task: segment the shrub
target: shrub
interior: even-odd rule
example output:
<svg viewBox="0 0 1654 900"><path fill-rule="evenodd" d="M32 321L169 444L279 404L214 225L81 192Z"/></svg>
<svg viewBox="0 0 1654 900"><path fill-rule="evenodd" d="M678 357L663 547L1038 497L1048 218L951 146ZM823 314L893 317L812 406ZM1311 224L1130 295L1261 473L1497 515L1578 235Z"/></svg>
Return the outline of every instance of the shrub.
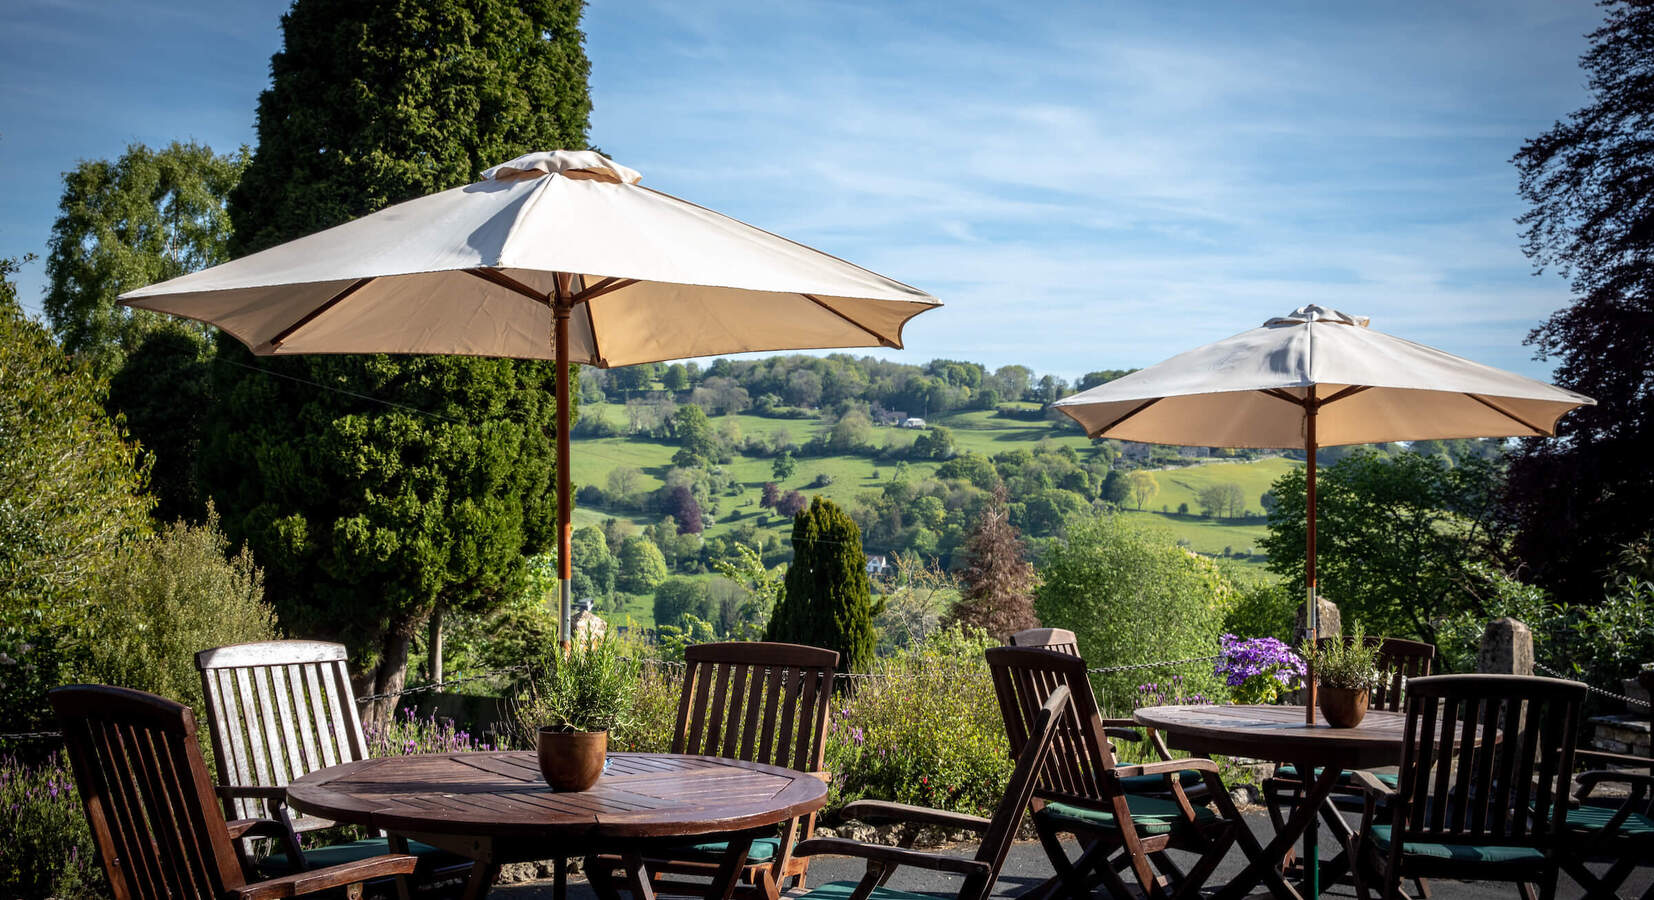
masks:
<svg viewBox="0 0 1654 900"><path fill-rule="evenodd" d="M1224 618L1223 631L1245 637L1269 637L1284 641L1290 639L1296 609L1303 599L1290 596L1283 583L1276 581L1258 581L1250 583L1237 582L1233 605Z"/></svg>
<svg viewBox="0 0 1654 900"><path fill-rule="evenodd" d="M1042 582L1036 591L1035 611L1044 625L1075 630L1084 656L1092 666L1132 664L1216 654L1222 622L1233 602L1234 588L1211 561L1178 546L1165 533L1136 526L1113 514L1072 524L1065 537L1051 542L1039 571ZM1142 675L1125 672L1096 676L1099 700L1105 709L1128 709ZM1196 670L1190 673L1189 689L1213 697L1222 695L1214 675Z"/></svg>
<svg viewBox="0 0 1654 900"><path fill-rule="evenodd" d="M174 699L201 711L203 700L193 654L209 647L279 638L272 609L263 601L262 575L246 549L226 559L227 542L209 505L207 523L197 527L179 521L116 559L98 593L99 628L88 639L90 678L99 681L148 691Z"/></svg>
<svg viewBox="0 0 1654 900"><path fill-rule="evenodd" d="M870 674L878 677L856 680L855 689L834 703L827 741L827 768L834 773L830 808L861 798L884 799L980 815L990 815L1001 798L1013 766L983 651L995 643L980 632L951 629L876 661Z"/></svg>
<svg viewBox="0 0 1654 900"><path fill-rule="evenodd" d="M66 900L107 896L107 884L96 860L91 835L66 757L61 751L37 766L27 766L10 757L0 757L0 833L6 837L0 841L0 897L54 897Z"/></svg>
<svg viewBox="0 0 1654 900"><path fill-rule="evenodd" d="M651 660L645 662L638 678L633 703L633 713L610 733L609 742L611 750L633 752L668 752L671 748L677 712L683 684L684 668L679 664Z"/></svg>
<svg viewBox="0 0 1654 900"><path fill-rule="evenodd" d="M458 729L453 719L432 715L421 718L413 708L404 708L400 716L392 715L384 725L373 722L364 723L364 735L368 744L370 757L482 751L496 749L492 743L480 740L465 729Z"/></svg>

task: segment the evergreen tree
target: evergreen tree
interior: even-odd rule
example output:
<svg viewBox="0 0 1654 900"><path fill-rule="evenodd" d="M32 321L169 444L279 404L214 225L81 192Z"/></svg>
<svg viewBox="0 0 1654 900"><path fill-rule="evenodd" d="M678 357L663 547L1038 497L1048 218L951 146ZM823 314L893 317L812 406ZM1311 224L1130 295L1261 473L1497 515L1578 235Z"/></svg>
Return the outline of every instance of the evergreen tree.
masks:
<svg viewBox="0 0 1654 900"><path fill-rule="evenodd" d="M1654 342L1654 215L1649 202L1654 142L1654 5L1616 0L1605 3L1606 23L1591 35L1592 46L1581 62L1592 94L1588 105L1524 145L1513 160L1520 173L1520 192L1531 208L1522 218L1526 252L1540 270L1552 266L1570 278L1574 299L1528 336L1542 358L1556 359L1556 383L1595 398L1599 405L1575 410L1560 422L1557 440L1528 439L1514 455L1509 476L1509 509L1518 527L1514 547L1528 573L1562 597L1598 596L1623 547L1650 534L1649 510L1654 502L1654 372L1647 361Z"/></svg>
<svg viewBox="0 0 1654 900"><path fill-rule="evenodd" d="M247 541L266 570L268 591L290 632L344 639L373 692L394 691L403 683L410 637L441 608L487 608L518 592L526 582L525 555L549 549L554 536L553 407L554 366L539 362L451 357L320 356L255 360L232 341L221 341L215 388L219 404L202 450L201 481L217 501L233 542ZM251 252L373 212L390 204L474 181L481 169L533 150L584 146L589 106L578 0L386 0L352 4L298 0L282 18L284 46L271 60L272 82L258 100L258 147L229 203L236 253ZM287 379L243 368L266 367Z"/></svg>
<svg viewBox="0 0 1654 900"><path fill-rule="evenodd" d="M984 630L997 640L1004 642L1015 632L1040 625L1032 607L1036 578L1032 564L1025 557L1017 529L1011 525L1005 503L1006 495L1004 487L995 491L993 502L985 508L966 540L964 548L965 564L961 573L962 595L948 613L945 624L970 626Z"/></svg>
<svg viewBox="0 0 1654 900"><path fill-rule="evenodd" d="M839 651L842 671L865 671L873 656L876 638L872 621L879 610L872 598L860 531L854 521L835 504L818 496L795 517L792 541L795 556L786 574L784 595L774 610L765 639L816 646Z"/></svg>

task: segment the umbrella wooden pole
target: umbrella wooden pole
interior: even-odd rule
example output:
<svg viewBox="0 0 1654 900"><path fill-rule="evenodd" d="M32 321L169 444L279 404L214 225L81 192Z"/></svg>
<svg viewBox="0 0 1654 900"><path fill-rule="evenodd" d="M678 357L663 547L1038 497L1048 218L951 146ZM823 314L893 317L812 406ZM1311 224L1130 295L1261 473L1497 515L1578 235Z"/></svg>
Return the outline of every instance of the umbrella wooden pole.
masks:
<svg viewBox="0 0 1654 900"><path fill-rule="evenodd" d="M1316 431L1318 408L1314 386L1311 385L1305 407L1306 417L1306 620L1307 639L1311 648L1318 647L1318 611L1316 560L1316 520L1317 438ZM1312 659L1306 673L1306 723L1314 726L1316 719L1317 688Z"/></svg>
<svg viewBox="0 0 1654 900"><path fill-rule="evenodd" d="M561 647L565 652L571 647L572 533L572 517L570 457L569 320L572 311L567 276L558 275L554 312L556 435L558 576L559 580L560 614L559 634Z"/></svg>

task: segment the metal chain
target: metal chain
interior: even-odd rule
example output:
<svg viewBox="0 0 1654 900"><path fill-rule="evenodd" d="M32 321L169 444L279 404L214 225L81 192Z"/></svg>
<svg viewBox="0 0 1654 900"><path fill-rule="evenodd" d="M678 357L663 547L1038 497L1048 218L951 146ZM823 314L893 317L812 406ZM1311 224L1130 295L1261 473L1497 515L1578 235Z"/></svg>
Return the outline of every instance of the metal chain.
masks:
<svg viewBox="0 0 1654 900"><path fill-rule="evenodd" d="M1223 655L1215 655L1172 660L1115 666L1087 668L1087 672L1091 674L1101 674L1148 669L1169 668L1194 663L1217 661L1223 659Z"/></svg>
<svg viewBox="0 0 1654 900"><path fill-rule="evenodd" d="M62 731L39 731L37 732L5 733L0 733L0 741L21 740L35 740L62 739Z"/></svg>
<svg viewBox="0 0 1654 900"><path fill-rule="evenodd" d="M490 678L502 674L528 671L528 665L518 665L498 669L488 670L439 682L407 688L398 691L364 695L356 698L358 703L387 699L404 695L426 692L451 685Z"/></svg>
<svg viewBox="0 0 1654 900"><path fill-rule="evenodd" d="M1628 705L1651 709L1650 701L1619 694L1586 684L1587 691L1617 700ZM1534 667L1554 677L1576 680L1541 663L1535 661Z"/></svg>

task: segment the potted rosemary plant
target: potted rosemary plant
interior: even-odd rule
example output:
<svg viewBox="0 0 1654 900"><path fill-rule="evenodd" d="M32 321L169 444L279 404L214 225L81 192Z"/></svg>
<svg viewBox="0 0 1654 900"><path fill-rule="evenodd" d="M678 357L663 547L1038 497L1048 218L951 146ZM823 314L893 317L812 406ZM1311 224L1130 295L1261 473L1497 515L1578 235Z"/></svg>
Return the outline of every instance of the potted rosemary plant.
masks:
<svg viewBox="0 0 1654 900"><path fill-rule="evenodd" d="M1319 707L1327 722L1334 727L1349 728L1358 725L1366 714L1371 692L1387 681L1391 674L1379 667L1380 644L1367 641L1358 622L1347 639L1335 638L1323 641L1316 647L1306 642L1298 648L1300 653L1310 664L1319 688Z"/></svg>
<svg viewBox="0 0 1654 900"><path fill-rule="evenodd" d="M545 669L531 680L529 700L518 709L519 723L535 734L538 763L548 785L558 791L586 791L599 778L605 764L609 731L624 723L630 715L642 664L626 655L620 640L606 636L594 637L589 631L575 641L567 653L553 649Z"/></svg>

